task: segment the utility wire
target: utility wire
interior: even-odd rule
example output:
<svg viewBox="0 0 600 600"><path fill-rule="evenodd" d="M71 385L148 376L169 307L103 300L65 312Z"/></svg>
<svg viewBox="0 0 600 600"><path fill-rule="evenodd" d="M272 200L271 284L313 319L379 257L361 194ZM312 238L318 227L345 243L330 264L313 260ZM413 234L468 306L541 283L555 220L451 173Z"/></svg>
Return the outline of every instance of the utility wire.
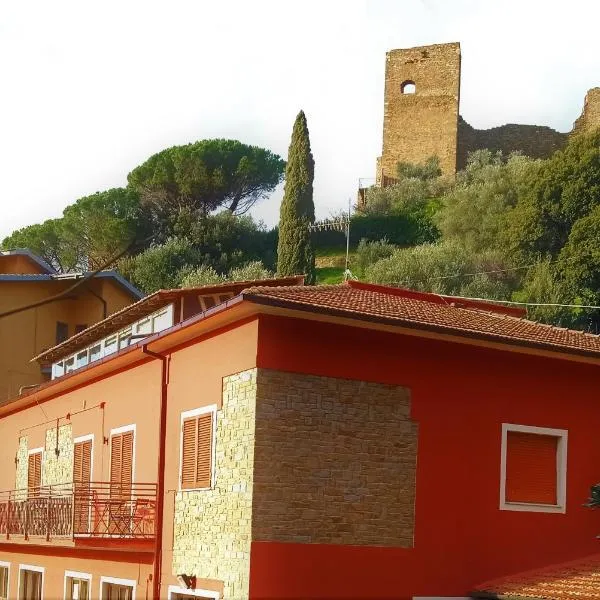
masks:
<svg viewBox="0 0 600 600"><path fill-rule="evenodd" d="M0 313L0 319L6 317L51 303L61 300L72 292L85 284L99 273L104 270L118 260L132 249L135 245L137 241L133 240L128 246L116 255L112 257L94 271L83 275L81 279L63 291L59 293L37 302L25 305ZM147 243L155 237L151 236L142 242Z"/></svg>
<svg viewBox="0 0 600 600"><path fill-rule="evenodd" d="M452 298L474 301L481 301L491 303L497 303L515 305L539 307L558 307L571 308L594 309L600 309L600 306L590 305L571 304L551 303L520 302L516 301L500 300L496 299L473 297L468 297L451 295Z"/></svg>

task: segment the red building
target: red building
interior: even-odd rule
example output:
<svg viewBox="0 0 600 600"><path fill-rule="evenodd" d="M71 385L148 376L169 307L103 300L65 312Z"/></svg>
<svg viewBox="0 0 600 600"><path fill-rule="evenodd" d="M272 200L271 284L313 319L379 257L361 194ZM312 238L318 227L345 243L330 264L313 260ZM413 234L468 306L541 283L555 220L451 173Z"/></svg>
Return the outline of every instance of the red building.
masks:
<svg viewBox="0 0 600 600"><path fill-rule="evenodd" d="M599 517L583 505L600 476L600 448L596 441L600 412L596 386L600 354L600 337L526 321L520 312L485 303L350 282L339 286L302 287L300 279L156 293L37 357L53 364L53 380L0 406L1 482L6 491L0 510L0 594L21 598L334 598L541 597L539 584L560 576L562 562L578 565L591 588L597 572ZM549 598L570 599L568 587L555 586ZM532 576L539 586L528 595Z"/></svg>

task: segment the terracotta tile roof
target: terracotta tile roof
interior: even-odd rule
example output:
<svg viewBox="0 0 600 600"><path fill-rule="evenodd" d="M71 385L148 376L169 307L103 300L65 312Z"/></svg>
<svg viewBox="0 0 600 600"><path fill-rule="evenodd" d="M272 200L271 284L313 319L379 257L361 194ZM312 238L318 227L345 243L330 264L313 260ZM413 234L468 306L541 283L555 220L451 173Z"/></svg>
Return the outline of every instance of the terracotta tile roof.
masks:
<svg viewBox="0 0 600 600"><path fill-rule="evenodd" d="M244 290L243 295L245 299L260 303L271 304L315 312L324 312L335 315L373 321L380 321L412 328L429 330L514 344L519 344L559 351L600 356L600 336L534 322L521 317L522 312L485 302L460 300L456 298L349 281L347 284L297 287L255 287Z"/></svg>
<svg viewBox="0 0 600 600"><path fill-rule="evenodd" d="M226 282L196 287L159 290L129 305L62 342L44 351L31 359L33 361L53 362L89 345L102 338L110 335L182 297L210 295L228 292L239 294L242 290L250 285L257 284L267 289L272 285L292 286L303 285L304 275L288 277L234 282Z"/></svg>
<svg viewBox="0 0 600 600"><path fill-rule="evenodd" d="M585 558L523 573L483 583L471 595L475 598L499 598L509 600L593 600L600 599L600 553Z"/></svg>

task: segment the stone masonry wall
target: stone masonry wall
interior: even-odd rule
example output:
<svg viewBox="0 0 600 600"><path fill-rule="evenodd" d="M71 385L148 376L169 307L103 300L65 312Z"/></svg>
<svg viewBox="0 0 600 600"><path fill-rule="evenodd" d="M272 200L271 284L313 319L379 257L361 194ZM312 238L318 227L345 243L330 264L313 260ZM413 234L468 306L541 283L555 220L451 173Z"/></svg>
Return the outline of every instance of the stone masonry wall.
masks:
<svg viewBox="0 0 600 600"><path fill-rule="evenodd" d="M458 131L458 147L457 166L459 170L464 168L467 161L468 153L478 149L488 149L494 151L500 151L505 155L518 151L533 158L547 158L566 144L569 134L559 132L547 126L508 124L484 130L475 129L459 116Z"/></svg>
<svg viewBox="0 0 600 600"><path fill-rule="evenodd" d="M581 116L575 121L572 133L576 135L582 133L590 133L600 127L600 86L589 90L586 95L584 103L584 107Z"/></svg>
<svg viewBox="0 0 600 600"><path fill-rule="evenodd" d="M396 166L398 162L422 163L432 156L438 156L443 174L454 174L456 169L457 130L460 84L460 45L455 43L389 51L386 55L385 94L382 157L378 164L377 179L381 177L381 170L387 177L396 177ZM406 81L413 81L417 91L413 94L402 93L402 83Z"/></svg>
<svg viewBox="0 0 600 600"><path fill-rule="evenodd" d="M255 451L254 456L254 492L252 514L252 539L259 541L413 547L414 513L418 425L410 419L410 391L398 386L259 369L258 378Z"/></svg>
<svg viewBox="0 0 600 600"><path fill-rule="evenodd" d="M20 490L26 489L28 485L28 438L24 436L19 438L17 453L16 475L15 484L15 489Z"/></svg>
<svg viewBox="0 0 600 600"><path fill-rule="evenodd" d="M73 478L73 467L74 449L71 424L67 424L59 427L58 432L58 457L56 454L56 440L57 432L56 427L46 430L45 449L42 467L42 486L70 483Z"/></svg>
<svg viewBox="0 0 600 600"><path fill-rule="evenodd" d="M223 378L223 399L222 410L217 411L216 437L215 488L208 490L178 492L175 501L173 567L173 574L184 573L200 578L220 580L224 582L224 600L248 598L251 535L252 487L257 373L256 368Z"/></svg>

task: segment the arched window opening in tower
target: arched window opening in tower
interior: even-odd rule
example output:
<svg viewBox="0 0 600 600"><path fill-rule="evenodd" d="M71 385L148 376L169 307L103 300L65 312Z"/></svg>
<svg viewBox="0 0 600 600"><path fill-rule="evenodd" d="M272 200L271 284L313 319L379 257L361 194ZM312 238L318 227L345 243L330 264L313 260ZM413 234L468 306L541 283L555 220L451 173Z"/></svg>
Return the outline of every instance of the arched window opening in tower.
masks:
<svg viewBox="0 0 600 600"><path fill-rule="evenodd" d="M415 94L416 92L416 86L414 81L409 80L405 81L401 84L401 93L404 94Z"/></svg>

